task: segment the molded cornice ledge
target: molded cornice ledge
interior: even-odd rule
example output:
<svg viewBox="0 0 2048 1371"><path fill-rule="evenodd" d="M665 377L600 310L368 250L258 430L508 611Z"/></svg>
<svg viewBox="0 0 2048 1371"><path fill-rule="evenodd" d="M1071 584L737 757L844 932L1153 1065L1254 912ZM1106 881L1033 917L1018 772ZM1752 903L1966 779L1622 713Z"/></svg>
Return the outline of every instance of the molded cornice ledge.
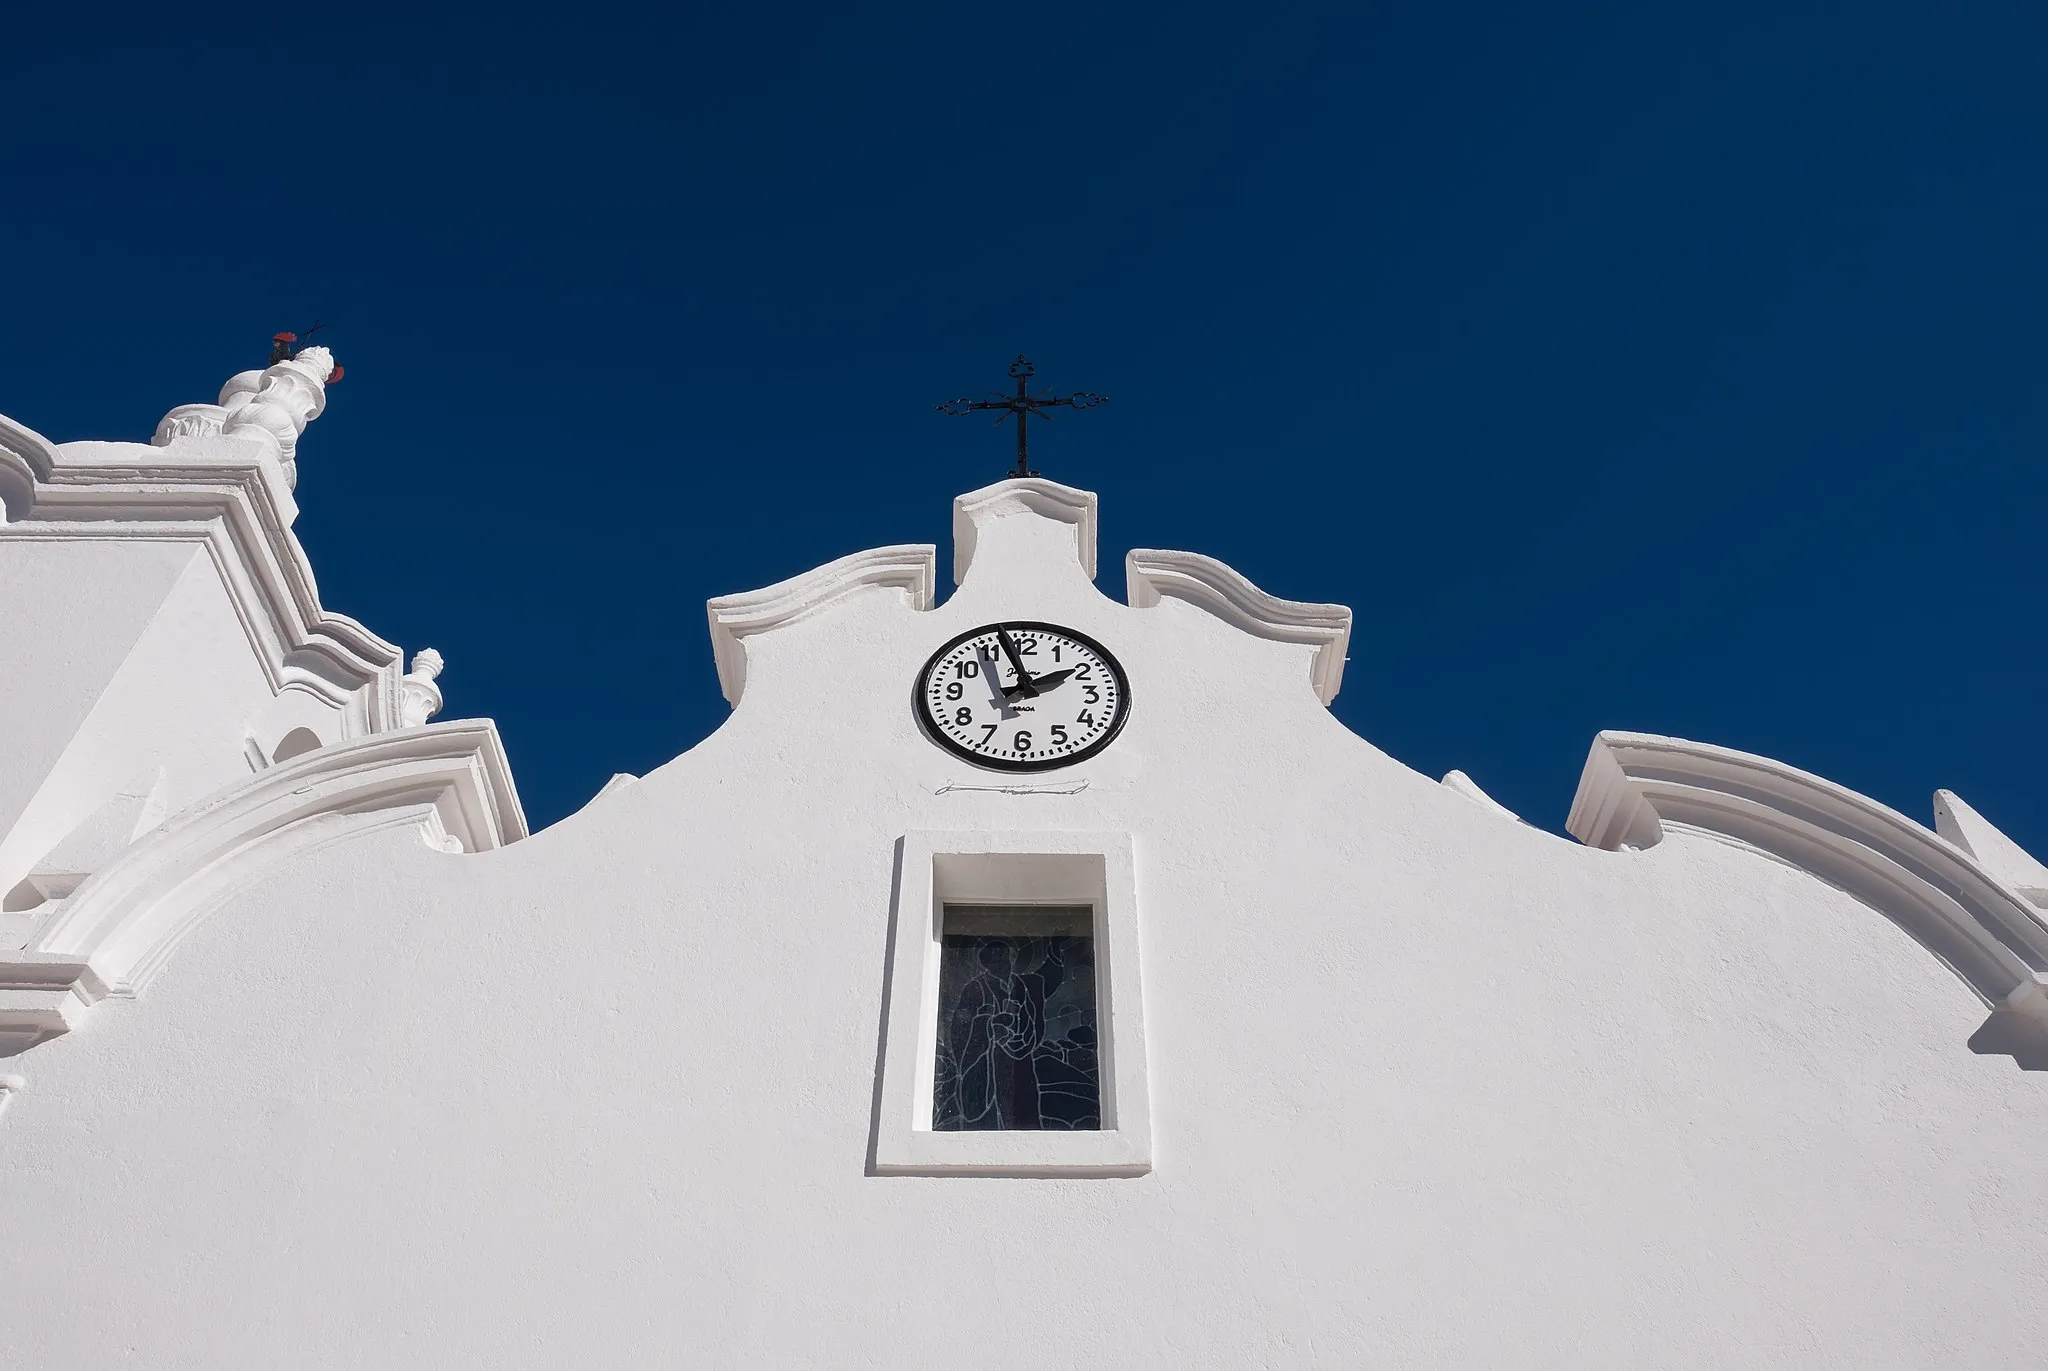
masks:
<svg viewBox="0 0 2048 1371"><path fill-rule="evenodd" d="M1318 697L1327 707L1339 692L1353 614L1347 606L1283 600L1268 594L1221 561L1194 553L1151 549L1132 549L1126 559L1127 596L1132 608L1155 607L1163 597L1180 599L1200 607L1245 632L1271 640L1315 646L1310 680Z"/></svg>
<svg viewBox="0 0 2048 1371"><path fill-rule="evenodd" d="M0 954L0 1056L67 1031L101 998L138 994L188 932L227 896L293 857L378 829L415 824L431 847L448 852L482 852L519 840L527 830L501 742L489 721L461 721L387 733L322 748L271 769L177 816L78 887L28 950Z"/></svg>
<svg viewBox="0 0 2048 1371"><path fill-rule="evenodd" d="M707 614L720 686L729 704L737 708L746 684L745 638L796 623L828 609L851 596L871 588L904 591L913 610L930 610L934 599L936 547L930 544L892 546L856 553L763 589L707 601Z"/></svg>
<svg viewBox="0 0 2048 1371"><path fill-rule="evenodd" d="M1673 826L1720 836L1772 855L1843 890L1891 920L1958 974L1994 1011L1969 1044L1978 1052L2010 1054L2025 1070L2048 1070L2048 929L2029 902L1959 847L1870 798L1770 759L1674 738L1604 731L1595 739L1566 825L1569 832L1590 846L1613 850L1651 847Z"/></svg>
<svg viewBox="0 0 2048 1371"><path fill-rule="evenodd" d="M1088 580L1095 579L1097 568L1097 495L1038 477L1008 479L957 497L954 502L954 583L964 584L975 553L979 529L988 521L1021 515L1032 515L1070 524L1074 528L1077 556Z"/></svg>
<svg viewBox="0 0 2048 1371"><path fill-rule="evenodd" d="M0 538L193 541L208 546L274 690L295 684L341 708L354 708L353 728L368 733L398 727L399 650L357 621L322 608L310 564L289 528L297 509L280 462L263 444L234 437L180 437L166 446L101 442L55 444L0 416Z"/></svg>
<svg viewBox="0 0 2048 1371"><path fill-rule="evenodd" d="M54 446L36 432L0 414L0 524L24 519L34 504L37 484L49 479L55 464Z"/></svg>

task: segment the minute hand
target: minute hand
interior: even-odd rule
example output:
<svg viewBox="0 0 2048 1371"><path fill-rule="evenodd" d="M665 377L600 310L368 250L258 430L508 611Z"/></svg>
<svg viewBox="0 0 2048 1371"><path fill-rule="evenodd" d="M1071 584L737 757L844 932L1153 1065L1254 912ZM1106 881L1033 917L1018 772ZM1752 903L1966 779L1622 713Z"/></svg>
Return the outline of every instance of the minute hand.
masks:
<svg viewBox="0 0 2048 1371"><path fill-rule="evenodd" d="M1038 691L1021 659L1021 655L1016 645L1004 627L998 625L995 631L999 643L1010 660L1017 674L1017 685L1003 691L1006 698L1013 698L1019 694L1035 696Z"/></svg>
<svg viewBox="0 0 2048 1371"><path fill-rule="evenodd" d="M1033 679L1028 686L1029 692L1035 696L1042 695L1061 684L1073 674L1074 668L1068 668ZM1014 699L1028 688L1021 685L1004 690L1005 700Z"/></svg>

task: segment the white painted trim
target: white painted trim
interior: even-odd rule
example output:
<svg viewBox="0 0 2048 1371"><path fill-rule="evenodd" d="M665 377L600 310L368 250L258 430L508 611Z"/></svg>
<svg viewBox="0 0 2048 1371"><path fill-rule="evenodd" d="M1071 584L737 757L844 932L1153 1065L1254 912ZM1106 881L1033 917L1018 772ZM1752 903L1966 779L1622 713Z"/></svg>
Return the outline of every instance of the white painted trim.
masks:
<svg viewBox="0 0 2048 1371"><path fill-rule="evenodd" d="M53 444L31 429L0 414L0 525L24 519L35 503L37 483L46 479L55 462Z"/></svg>
<svg viewBox="0 0 2048 1371"><path fill-rule="evenodd" d="M724 697L736 708L746 685L746 657L743 640L811 617L868 588L900 590L906 594L912 610L930 610L934 597L936 548L932 545L896 545L852 554L763 589L711 599L706 608L717 670Z"/></svg>
<svg viewBox="0 0 2048 1371"><path fill-rule="evenodd" d="M1651 735L1604 731L1595 738L1567 823L1568 832L1590 846L1611 850L1654 846L1671 826L1692 829L1748 845L1835 885L1890 919L1956 973L1995 1013L1971 1043L1979 1051L2011 1053L2026 1068L2048 1070L2048 926L2031 903L1963 849L1872 799L1779 762L1733 750Z"/></svg>
<svg viewBox="0 0 2048 1371"><path fill-rule="evenodd" d="M880 1103L872 1166L878 1175L1133 1176L1150 1172L1153 1160L1133 844L1125 832L925 831L908 832L902 841L892 932ZM1104 1129L1094 1131L936 1132L931 1127L941 921L944 903L1086 904L1094 910Z"/></svg>
<svg viewBox="0 0 2048 1371"><path fill-rule="evenodd" d="M351 618L322 609L310 565L290 528L298 510L278 462L257 443L231 438L182 440L173 447L93 442L57 445L0 415L0 538L99 541L167 540L205 544L274 692L295 685L345 711L352 736L399 727L400 650Z"/></svg>
<svg viewBox="0 0 2048 1371"><path fill-rule="evenodd" d="M488 721L461 721L391 732L321 748L270 768L194 807L127 848L121 857L80 885L23 951L0 953L0 1053L74 1028L85 1011L106 996L135 996L164 963L178 942L227 896L285 860L379 828L414 824L434 848L479 853L525 837L526 824L496 730Z"/></svg>
<svg viewBox="0 0 2048 1371"><path fill-rule="evenodd" d="M1283 600L1266 593L1235 570L1213 558L1190 552L1135 548L1126 555L1127 601L1133 608L1153 608L1164 596L1180 599L1204 609L1245 632L1267 639L1312 645L1316 650L1311 666L1311 684L1326 707L1333 701L1341 685L1353 613L1347 606Z"/></svg>
<svg viewBox="0 0 2048 1371"><path fill-rule="evenodd" d="M975 552L981 522L1021 514L1030 514L1073 525L1077 556L1086 576L1092 581L1097 572L1097 495L1042 478L1010 478L956 497L953 516L955 585L965 583Z"/></svg>

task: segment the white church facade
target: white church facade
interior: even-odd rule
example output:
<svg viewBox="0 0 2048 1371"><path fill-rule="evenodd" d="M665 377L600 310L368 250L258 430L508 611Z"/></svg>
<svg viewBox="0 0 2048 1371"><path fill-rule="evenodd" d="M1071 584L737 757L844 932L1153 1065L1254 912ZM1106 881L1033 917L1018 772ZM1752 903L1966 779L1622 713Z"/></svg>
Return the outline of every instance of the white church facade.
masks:
<svg viewBox="0 0 2048 1371"><path fill-rule="evenodd" d="M0 419L0 1368L100 1367L2040 1367L2048 1333L2048 870L1947 791L1926 824L1776 761L1673 738L1607 732L1594 739L1564 839L1522 823L1460 775L1420 776L1333 719L1353 626L1344 607L1278 599L1196 552L1132 551L1124 604L1097 589L1095 496L1033 477L957 498L946 592L934 546L880 546L707 609L729 720L690 751L531 835L493 725L438 720L440 665L323 606L292 527L297 443L324 403L331 358L314 347L166 416L152 443L53 442Z"/></svg>

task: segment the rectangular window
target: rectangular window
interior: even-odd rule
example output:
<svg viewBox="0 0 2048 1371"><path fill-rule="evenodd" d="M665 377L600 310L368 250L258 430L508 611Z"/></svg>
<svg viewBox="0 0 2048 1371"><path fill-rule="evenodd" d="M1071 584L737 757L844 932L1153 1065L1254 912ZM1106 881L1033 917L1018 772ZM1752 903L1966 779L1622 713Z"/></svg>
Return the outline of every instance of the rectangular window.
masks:
<svg viewBox="0 0 2048 1371"><path fill-rule="evenodd" d="M912 830L900 842L885 997L881 1070L870 1165L874 1175L1144 1176L1153 1167L1134 852L1131 834L1111 831Z"/></svg>
<svg viewBox="0 0 2048 1371"><path fill-rule="evenodd" d="M933 1130L1097 1130L1102 1125L1092 908L1085 906L944 906L939 969L932 1124Z"/></svg>

